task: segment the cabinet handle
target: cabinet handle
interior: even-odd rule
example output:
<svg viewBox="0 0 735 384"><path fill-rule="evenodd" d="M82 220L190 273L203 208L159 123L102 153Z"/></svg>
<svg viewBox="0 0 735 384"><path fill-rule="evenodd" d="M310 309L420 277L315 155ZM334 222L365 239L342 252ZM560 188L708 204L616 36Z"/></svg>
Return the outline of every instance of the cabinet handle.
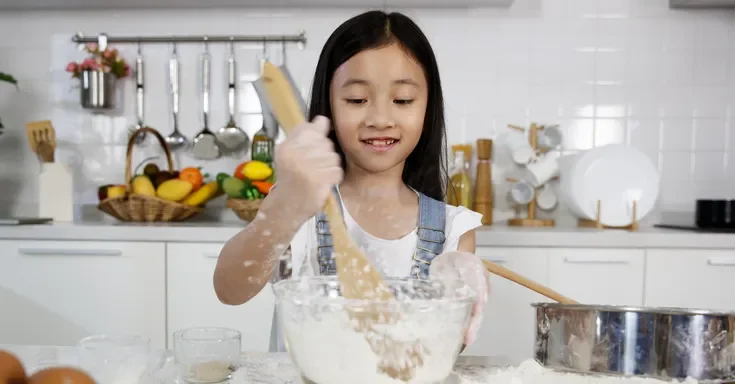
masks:
<svg viewBox="0 0 735 384"><path fill-rule="evenodd" d="M38 256L48 255L51 256L55 255L74 256L122 256L122 250L98 249L64 249L42 248L21 248L18 252L25 255Z"/></svg>
<svg viewBox="0 0 735 384"><path fill-rule="evenodd" d="M731 257L712 257L707 260L709 265L716 266L735 266L735 258Z"/></svg>
<svg viewBox="0 0 735 384"><path fill-rule="evenodd" d="M204 253L204 257L207 258L217 259L219 256L219 254L217 253Z"/></svg>
<svg viewBox="0 0 735 384"><path fill-rule="evenodd" d="M595 258L573 257L565 257L564 260L565 263L580 264L627 264L631 263L629 259L613 259Z"/></svg>
<svg viewBox="0 0 735 384"><path fill-rule="evenodd" d="M497 264L501 264L506 262L506 259L504 258L492 257L485 257L481 259L484 259Z"/></svg>

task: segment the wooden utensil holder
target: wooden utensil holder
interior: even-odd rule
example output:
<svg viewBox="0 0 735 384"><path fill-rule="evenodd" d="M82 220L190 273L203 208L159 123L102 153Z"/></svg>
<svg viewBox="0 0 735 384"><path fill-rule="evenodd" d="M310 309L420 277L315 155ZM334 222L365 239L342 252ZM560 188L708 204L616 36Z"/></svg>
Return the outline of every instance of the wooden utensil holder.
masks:
<svg viewBox="0 0 735 384"><path fill-rule="evenodd" d="M536 218L536 210L535 191L534 193L534 197L527 205L527 217L525 218L515 217L508 220L508 226L531 227L551 227L555 226L555 220L551 219L542 219ZM538 153L537 142L539 131L545 128L534 123L531 123L529 130L529 143L534 152ZM515 125L509 125L507 127L525 132L525 128ZM516 210L516 216L520 213Z"/></svg>
<svg viewBox="0 0 735 384"><path fill-rule="evenodd" d="M578 221L578 227L585 228L612 229L624 229L630 231L637 231L639 228L639 224L637 220L637 201L633 201L632 206L632 220L631 224L623 226L607 226L600 223L601 211L601 201L597 199L596 210L596 220L580 219Z"/></svg>

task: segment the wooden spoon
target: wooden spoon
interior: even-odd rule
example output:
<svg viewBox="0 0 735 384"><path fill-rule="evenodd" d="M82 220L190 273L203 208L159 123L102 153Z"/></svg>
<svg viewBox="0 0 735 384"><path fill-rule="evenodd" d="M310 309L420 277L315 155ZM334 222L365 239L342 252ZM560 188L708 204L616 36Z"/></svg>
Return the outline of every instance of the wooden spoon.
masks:
<svg viewBox="0 0 735 384"><path fill-rule="evenodd" d="M348 299L379 300L393 300L393 295L379 273L350 237L343 220L342 214L334 195L330 193L325 206L325 211L331 230L337 273L343 297ZM372 349L380 359L379 368L385 373L394 378L407 381L413 377L416 367L423 365L423 347L417 343L398 342L375 331L371 325L377 322L390 323L397 321L395 317L378 310L358 313L350 311L352 318L358 320L358 330L365 332ZM305 121L304 114L291 86L279 68L266 60L263 66L262 76L271 109L284 131L288 134L298 125Z"/></svg>
<svg viewBox="0 0 735 384"><path fill-rule="evenodd" d="M554 291L549 288L527 278L499 265L487 260L483 260L483 263L489 272L502 277L516 283L540 294L548 298L563 304L579 304L579 303Z"/></svg>
<svg viewBox="0 0 735 384"><path fill-rule="evenodd" d="M334 195L330 193L325 206L325 213L329 221L332 237L338 277L341 285L343 297L350 299L389 300L393 298L392 292L388 288L379 273L350 237L343 220L342 214ZM266 61L263 71L263 77L268 96L269 102L278 121L287 134L306 120L290 86L278 67Z"/></svg>

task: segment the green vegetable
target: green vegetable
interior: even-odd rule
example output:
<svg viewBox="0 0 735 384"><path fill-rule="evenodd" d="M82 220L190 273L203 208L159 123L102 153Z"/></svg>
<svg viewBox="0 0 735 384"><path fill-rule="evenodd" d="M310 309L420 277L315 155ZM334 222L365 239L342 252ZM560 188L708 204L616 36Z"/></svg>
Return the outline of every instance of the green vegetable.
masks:
<svg viewBox="0 0 735 384"><path fill-rule="evenodd" d="M241 197L246 199L249 200L255 200L260 198L260 193L257 189L257 188L251 185L244 187L241 192Z"/></svg>
<svg viewBox="0 0 735 384"><path fill-rule="evenodd" d="M218 173L216 176L216 180L220 188L222 188L222 185L224 181L230 177L227 173Z"/></svg>
<svg viewBox="0 0 735 384"><path fill-rule="evenodd" d="M234 177L228 177L222 181L222 190L226 193L228 197L235 198L239 198L243 197L242 194L243 189L246 187L245 183L241 180Z"/></svg>

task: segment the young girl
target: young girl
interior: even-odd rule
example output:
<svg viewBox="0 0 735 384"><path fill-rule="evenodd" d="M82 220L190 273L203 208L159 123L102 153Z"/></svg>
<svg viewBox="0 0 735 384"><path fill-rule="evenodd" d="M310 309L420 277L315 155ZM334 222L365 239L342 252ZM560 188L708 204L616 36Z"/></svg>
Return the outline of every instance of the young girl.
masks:
<svg viewBox="0 0 735 384"><path fill-rule="evenodd" d="M309 111L309 122L298 127L275 151L279 182L263 202L258 217L225 245L220 254L214 276L214 287L219 298L224 304L239 305L257 295L270 279L276 263L290 243L293 276L332 275L336 274L327 219L321 212L329 193L334 193L343 208L344 220L350 234L382 275L388 277L440 278L448 284L463 283L475 289L478 297L465 344L471 344L481 320L488 292L487 273L475 254L475 229L481 225L481 215L464 208L443 204L447 182L445 166L445 123L442 91L436 59L427 38L413 21L401 14L370 11L348 20L336 29L323 47L315 73Z"/></svg>

